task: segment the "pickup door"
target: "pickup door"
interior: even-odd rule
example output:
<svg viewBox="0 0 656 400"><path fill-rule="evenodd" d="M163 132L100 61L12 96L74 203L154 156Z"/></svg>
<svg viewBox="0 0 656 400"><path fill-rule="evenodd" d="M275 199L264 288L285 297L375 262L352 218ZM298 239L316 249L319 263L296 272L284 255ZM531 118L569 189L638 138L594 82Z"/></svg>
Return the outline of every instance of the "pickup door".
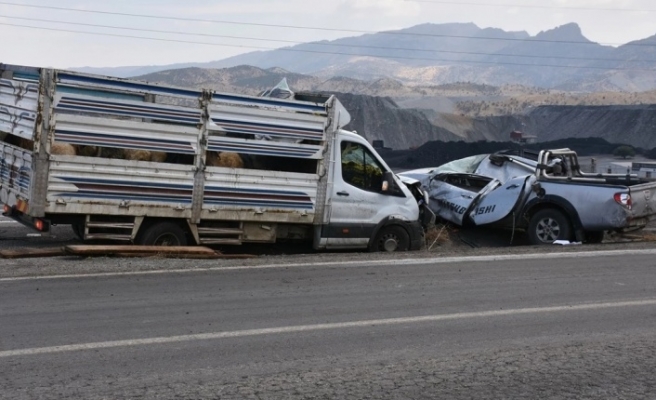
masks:
<svg viewBox="0 0 656 400"><path fill-rule="evenodd" d="M501 186L490 192L481 196L480 200L472 209L469 214L475 225L482 225L497 222L505 218L523 204L530 193L531 186L535 179L534 175L512 178Z"/></svg>
<svg viewBox="0 0 656 400"><path fill-rule="evenodd" d="M469 218L476 225L482 225L497 222L503 219L515 210L523 202L530 191L530 183L534 180L534 176L525 176L511 179L502 186L498 180L477 175L452 173L436 176L430 184L431 209L441 218L461 226ZM480 186L485 181L489 183L476 191L476 185Z"/></svg>

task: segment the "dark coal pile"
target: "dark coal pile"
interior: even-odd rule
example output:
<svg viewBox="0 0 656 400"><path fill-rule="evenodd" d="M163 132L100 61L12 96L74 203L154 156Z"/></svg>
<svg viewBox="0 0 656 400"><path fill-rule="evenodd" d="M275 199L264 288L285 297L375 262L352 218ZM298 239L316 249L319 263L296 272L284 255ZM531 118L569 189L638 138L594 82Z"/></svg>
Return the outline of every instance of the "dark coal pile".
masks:
<svg viewBox="0 0 656 400"><path fill-rule="evenodd" d="M483 141L471 143L461 142L436 142L429 142L414 150L381 152L381 155L391 168L413 169L438 166L451 161L473 155L480 154L491 153L506 150L515 151L519 151L520 148L518 144L507 142L485 142Z"/></svg>
<svg viewBox="0 0 656 400"><path fill-rule="evenodd" d="M429 142L416 149L399 151L387 150L381 150L380 154L389 166L396 169L412 169L438 166L454 160L474 155L492 153L500 151L506 151L511 154L521 155L524 151L535 153L542 149L548 149L569 148L575 151L581 156L611 154L622 144L610 143L600 138L575 138L530 144L522 146L513 142L494 142L482 141L471 143L461 141L455 142L445 142L437 141ZM636 149L636 153L645 155L648 151L641 149Z"/></svg>
<svg viewBox="0 0 656 400"><path fill-rule="evenodd" d="M344 128L356 131L370 141L377 140L382 140L385 146L394 149L405 149L418 146L429 141L451 141L460 139L457 135L443 128L433 125L424 114L416 110L400 108L393 100L387 97L364 96L345 93L339 93L338 97L350 114L352 122Z"/></svg>

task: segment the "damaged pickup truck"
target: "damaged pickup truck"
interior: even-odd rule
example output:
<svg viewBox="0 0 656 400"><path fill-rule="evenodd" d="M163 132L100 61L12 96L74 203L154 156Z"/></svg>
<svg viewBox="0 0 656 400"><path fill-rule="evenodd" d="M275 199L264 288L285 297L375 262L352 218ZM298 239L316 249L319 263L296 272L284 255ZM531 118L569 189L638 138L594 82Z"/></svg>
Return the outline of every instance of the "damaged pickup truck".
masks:
<svg viewBox="0 0 656 400"><path fill-rule="evenodd" d="M620 231L643 228L656 214L656 182L630 175L582 173L576 152L569 149L541 150L536 160L499 153L475 156L454 161L439 167L408 171L398 174L419 180L432 199L430 205L437 217L460 226L495 226L525 231L532 244L551 244L558 240L567 240L589 243L602 242L605 231Z"/></svg>

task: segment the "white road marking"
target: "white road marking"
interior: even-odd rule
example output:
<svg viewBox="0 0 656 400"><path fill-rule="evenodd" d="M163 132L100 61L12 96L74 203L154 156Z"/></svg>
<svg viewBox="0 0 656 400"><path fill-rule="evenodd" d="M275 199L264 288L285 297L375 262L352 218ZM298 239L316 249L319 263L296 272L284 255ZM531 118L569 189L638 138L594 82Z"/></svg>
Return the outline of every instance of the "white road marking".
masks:
<svg viewBox="0 0 656 400"><path fill-rule="evenodd" d="M0 278L0 283L30 280L70 279L85 278L131 276L192 273L205 272L216 272L246 270L277 269L322 267L343 268L357 268L375 266L431 265L470 262L515 261L543 260L572 258L577 259L582 258L645 255L656 255L656 249L646 249L642 250L618 250L548 253L504 255L452 257L419 258L380 260L342 261L311 263L254 265L244 266L203 267L184 269L152 270L146 271L116 272L80 274ZM626 264L619 262L618 267Z"/></svg>
<svg viewBox="0 0 656 400"><path fill-rule="evenodd" d="M17 221L9 220L0 220L0 224L14 224L18 223Z"/></svg>
<svg viewBox="0 0 656 400"><path fill-rule="evenodd" d="M581 311L588 311L619 308L652 306L656 305L656 299L647 300L581 304L575 305L488 311L396 318L368 320L349 322L317 324L220 332L174 336L100 342L0 351L0 358L13 357L103 349L175 343L270 335L356 328L387 326L466 319L479 318L489 318L518 315Z"/></svg>

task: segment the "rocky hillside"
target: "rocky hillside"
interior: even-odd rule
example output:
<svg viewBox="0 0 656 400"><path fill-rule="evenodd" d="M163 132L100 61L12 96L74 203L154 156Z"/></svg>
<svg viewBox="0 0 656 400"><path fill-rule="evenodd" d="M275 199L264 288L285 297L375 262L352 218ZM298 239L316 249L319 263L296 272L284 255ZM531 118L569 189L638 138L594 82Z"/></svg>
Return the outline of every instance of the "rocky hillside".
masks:
<svg viewBox="0 0 656 400"><path fill-rule="evenodd" d="M517 85L498 87L468 83L421 87L410 87L389 79L364 81L348 78L333 78L326 80L311 76L291 73L278 68L264 69L243 66L219 70L192 68L158 72L140 77L145 80L178 86L213 89L219 91L255 95L277 84L284 77L295 91L320 91L337 94L352 115L352 122L348 128L357 131L369 140L383 140L386 146L397 150L418 147L429 141L508 141L510 131L521 130L536 137L542 142L566 138L581 138L592 137L603 138L612 143L625 143L647 149L656 147L656 106L638 103L656 103L656 91L640 93L606 93L582 95L531 88Z"/></svg>
<svg viewBox="0 0 656 400"><path fill-rule="evenodd" d="M383 140L386 147L397 149L406 149L420 146L428 141L453 141L462 139L447 129L434 125L420 112L415 110L401 109L392 99L388 98L348 94L336 94L352 116L352 121L346 128L350 130L355 130L371 142L375 140Z"/></svg>

